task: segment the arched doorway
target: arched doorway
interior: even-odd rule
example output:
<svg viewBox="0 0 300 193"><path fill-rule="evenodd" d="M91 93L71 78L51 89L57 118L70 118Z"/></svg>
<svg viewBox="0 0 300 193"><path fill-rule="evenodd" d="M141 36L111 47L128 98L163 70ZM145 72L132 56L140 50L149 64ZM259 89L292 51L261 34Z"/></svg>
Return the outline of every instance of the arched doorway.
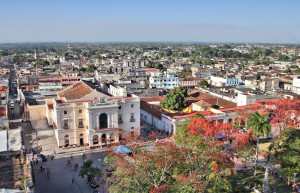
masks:
<svg viewBox="0 0 300 193"><path fill-rule="evenodd" d="M102 140L102 146L108 145L107 144L107 139L106 134L102 134L101 138Z"/></svg>
<svg viewBox="0 0 300 193"><path fill-rule="evenodd" d="M100 129L105 128L109 127L108 126L108 122L107 124L108 120L107 121L108 118L106 113L102 113L99 117L99 127Z"/></svg>
<svg viewBox="0 0 300 193"><path fill-rule="evenodd" d="M228 123L231 124L232 123L232 119L230 119L232 118L228 119Z"/></svg>
<svg viewBox="0 0 300 193"><path fill-rule="evenodd" d="M64 139L65 141L65 147L68 147L69 145L69 135L65 135Z"/></svg>
<svg viewBox="0 0 300 193"><path fill-rule="evenodd" d="M97 145L99 142L98 135L94 135L93 138L93 145Z"/></svg>
<svg viewBox="0 0 300 193"><path fill-rule="evenodd" d="M110 135L110 141L111 143L115 143L115 135L116 134L112 133Z"/></svg>

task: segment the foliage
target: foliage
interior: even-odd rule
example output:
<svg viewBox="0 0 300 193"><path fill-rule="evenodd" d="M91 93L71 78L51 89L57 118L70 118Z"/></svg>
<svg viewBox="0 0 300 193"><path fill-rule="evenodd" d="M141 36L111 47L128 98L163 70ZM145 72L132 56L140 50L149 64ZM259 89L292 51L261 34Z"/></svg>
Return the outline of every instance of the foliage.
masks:
<svg viewBox="0 0 300 193"><path fill-rule="evenodd" d="M289 59L289 57L285 55L280 55L278 58L278 60L284 61L288 61Z"/></svg>
<svg viewBox="0 0 300 193"><path fill-rule="evenodd" d="M187 106L187 102L185 98L186 94L186 90L182 87L176 87L169 92L161 103L161 106L166 109L171 110L178 110L183 107L185 107Z"/></svg>
<svg viewBox="0 0 300 193"><path fill-rule="evenodd" d="M285 70L284 69L284 73L291 73L291 68L290 67Z"/></svg>
<svg viewBox="0 0 300 193"><path fill-rule="evenodd" d="M260 112L255 112L248 115L247 126L248 128L252 129L253 133L255 134L257 138L256 156L255 165L255 169L254 174L255 176L257 172L257 168L259 145L259 136L262 134L264 136L268 135L270 132L272 127L267 118L270 116L267 114L263 114Z"/></svg>
<svg viewBox="0 0 300 193"><path fill-rule="evenodd" d="M96 167L94 167L92 166L93 162L92 160L86 160L81 167L79 174L82 178L87 175L88 181L96 179L100 179L100 178L102 175L102 173L100 169Z"/></svg>
<svg viewBox="0 0 300 193"><path fill-rule="evenodd" d="M60 64L60 60L58 59L59 60L55 60L54 59L53 64Z"/></svg>
<svg viewBox="0 0 300 193"><path fill-rule="evenodd" d="M149 61L146 66L148 68L154 68L162 70L163 69L163 65L160 63L156 61L155 62Z"/></svg>
<svg viewBox="0 0 300 193"><path fill-rule="evenodd" d="M183 68L182 72L192 72L191 68L190 68L186 67L188 68Z"/></svg>
<svg viewBox="0 0 300 193"><path fill-rule="evenodd" d="M248 132L242 132L238 129L233 128L230 124L218 123L214 123L209 120L197 116L186 122L178 129L178 133L175 137L176 145L170 142L162 143L157 142L152 150L142 148L130 149L134 152L132 157L117 154L113 155L113 159L107 158L106 160L110 165L111 168L117 168L108 179L111 184L110 191L118 193L119 192L182 192L232 192L232 187L226 176L234 175L233 164L229 159L234 155L228 151L224 151L224 142L230 139L235 140L235 145L231 148L237 150L242 149L243 145L247 145L252 137ZM220 139L215 138L222 133L227 137ZM131 144L130 139L127 143Z"/></svg>
<svg viewBox="0 0 300 193"><path fill-rule="evenodd" d="M293 176L293 173L297 173L297 175L300 175L300 153L299 155L300 149L300 130L291 127L287 127L289 128L284 129L278 138L275 138L269 148L273 151L275 152L274 155L275 160L281 164L282 170L285 176L289 177L290 180Z"/></svg>
<svg viewBox="0 0 300 193"><path fill-rule="evenodd" d="M248 145L243 146L242 150L238 152L238 156L241 160L243 164L244 162L245 168L246 166L249 162L250 162L255 160L255 156L254 158L255 152L255 148L252 144L248 144Z"/></svg>
<svg viewBox="0 0 300 193"><path fill-rule="evenodd" d="M36 65L40 65L44 66L49 65L49 61L41 59L39 59L38 61L37 59Z"/></svg>
<svg viewBox="0 0 300 193"><path fill-rule="evenodd" d="M94 66L88 66L87 71L88 72L94 72L96 69L96 67Z"/></svg>
<svg viewBox="0 0 300 193"><path fill-rule="evenodd" d="M300 123L299 119L295 118L300 116L300 99L292 99L286 98L288 99L280 99L269 101L267 101L263 103L261 103L264 107L263 109L264 113L268 113L269 115L269 119L271 124L276 125L279 127L280 131L287 127L295 127L295 128L299 127L299 123Z"/></svg>
<svg viewBox="0 0 300 193"><path fill-rule="evenodd" d="M206 80L202 80L197 84L201 87L208 87L209 85L207 81Z"/></svg>

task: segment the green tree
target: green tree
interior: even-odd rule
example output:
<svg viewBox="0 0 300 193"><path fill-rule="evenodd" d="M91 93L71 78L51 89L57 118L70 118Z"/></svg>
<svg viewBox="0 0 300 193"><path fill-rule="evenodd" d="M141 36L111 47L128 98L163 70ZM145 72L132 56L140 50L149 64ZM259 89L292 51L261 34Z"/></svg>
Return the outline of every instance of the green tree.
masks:
<svg viewBox="0 0 300 193"><path fill-rule="evenodd" d="M207 81L206 80L202 80L197 84L201 87L208 87L209 85Z"/></svg>
<svg viewBox="0 0 300 193"><path fill-rule="evenodd" d="M274 155L275 162L276 161L281 164L282 171L285 176L288 177L288 184L291 179L292 179L293 175L293 173L297 173L297 176L300 176L300 130L294 128L288 127L283 130L279 137L274 139L269 147L270 151L276 152L272 155Z"/></svg>
<svg viewBox="0 0 300 193"><path fill-rule="evenodd" d="M161 103L161 106L166 109L171 110L177 110L179 109L187 106L187 102L185 98L186 94L187 91L182 87L176 87L169 92Z"/></svg>
<svg viewBox="0 0 300 193"><path fill-rule="evenodd" d="M255 166L254 176L256 176L257 170L258 155L259 149L259 139L260 135L261 135L265 136L269 134L271 130L271 125L269 121L268 120L269 115L267 114L264 115L260 112L255 112L248 115L247 126L248 128L253 129L253 133L256 135L257 141L256 153Z"/></svg>
<svg viewBox="0 0 300 193"><path fill-rule="evenodd" d="M284 73L291 73L291 68L290 67L285 70L284 69Z"/></svg>
<svg viewBox="0 0 300 193"><path fill-rule="evenodd" d="M59 60L54 60L53 63L56 64L60 64L60 60L58 59Z"/></svg>
<svg viewBox="0 0 300 193"><path fill-rule="evenodd" d="M44 66L49 65L49 61L41 59L39 59L38 61L37 59L36 65L40 65Z"/></svg>
<svg viewBox="0 0 300 193"><path fill-rule="evenodd" d="M92 166L93 162L92 160L89 160L85 161L81 167L81 168L79 172L79 177L80 175L83 179L85 175L86 177L87 175L88 181L89 181L97 179L101 179L100 178L102 175L102 173L100 169L96 167L94 167Z"/></svg>
<svg viewBox="0 0 300 193"><path fill-rule="evenodd" d="M85 72L87 69L83 67L81 67L80 66L79 71Z"/></svg>
<svg viewBox="0 0 300 193"><path fill-rule="evenodd" d="M96 69L96 67L94 66L90 66L87 68L87 72L94 72Z"/></svg>

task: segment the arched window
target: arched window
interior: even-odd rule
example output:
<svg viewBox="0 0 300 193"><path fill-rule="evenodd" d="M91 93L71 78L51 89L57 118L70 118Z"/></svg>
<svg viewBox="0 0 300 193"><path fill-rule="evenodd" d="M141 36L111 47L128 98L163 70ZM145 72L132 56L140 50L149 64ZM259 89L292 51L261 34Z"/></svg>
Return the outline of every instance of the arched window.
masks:
<svg viewBox="0 0 300 193"><path fill-rule="evenodd" d="M94 145L98 144L98 135L94 135L93 138L93 143Z"/></svg>
<svg viewBox="0 0 300 193"><path fill-rule="evenodd" d="M107 124L108 120L107 121L108 118L106 113L102 113L99 117L99 125L100 123L99 127L100 129L103 128L107 128L108 126L108 122Z"/></svg>

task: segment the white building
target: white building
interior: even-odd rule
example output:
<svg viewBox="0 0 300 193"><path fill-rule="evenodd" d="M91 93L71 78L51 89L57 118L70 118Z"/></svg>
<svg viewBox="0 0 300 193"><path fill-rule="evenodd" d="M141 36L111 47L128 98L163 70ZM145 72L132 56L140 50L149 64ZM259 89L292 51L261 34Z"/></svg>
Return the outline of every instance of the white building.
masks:
<svg viewBox="0 0 300 193"><path fill-rule="evenodd" d="M160 76L162 77L150 77L149 81L150 83L150 88L156 88L173 89L174 87L178 87L180 84L179 77L174 76L176 75L170 75L168 73L166 77Z"/></svg>
<svg viewBox="0 0 300 193"><path fill-rule="evenodd" d="M52 117L53 126L55 130L55 137L59 147L68 146L87 145L91 148L107 146L113 143L117 143L121 135L137 132L139 135L140 119L140 102L139 97L134 96L130 97L113 97L97 88L80 81L58 93L58 97L53 100L53 109L47 107L47 118Z"/></svg>
<svg viewBox="0 0 300 193"><path fill-rule="evenodd" d="M218 87L227 86L236 86L240 84L240 80L239 78L231 77L232 78L226 77L227 78L220 77L216 77L212 76L211 79L211 84Z"/></svg>
<svg viewBox="0 0 300 193"><path fill-rule="evenodd" d="M292 82L293 88L293 92L297 94L300 94L300 76L295 77L293 79L293 84Z"/></svg>

